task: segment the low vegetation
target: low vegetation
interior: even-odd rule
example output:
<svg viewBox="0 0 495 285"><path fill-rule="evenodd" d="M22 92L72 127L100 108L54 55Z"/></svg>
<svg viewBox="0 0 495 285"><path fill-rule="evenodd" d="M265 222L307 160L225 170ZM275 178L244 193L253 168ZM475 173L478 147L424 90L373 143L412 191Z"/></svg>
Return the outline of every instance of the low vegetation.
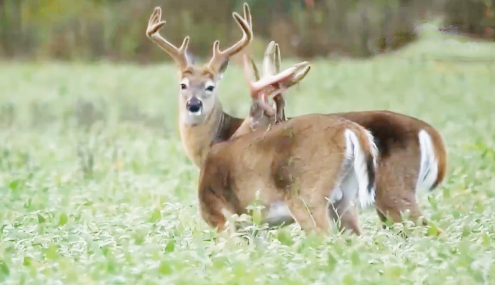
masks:
<svg viewBox="0 0 495 285"><path fill-rule="evenodd" d="M260 231L261 226L251 226L234 238L216 235L198 215L196 193L198 169L189 162L182 149L176 129L178 83L175 68L169 65L143 66L106 64L0 63L0 239L0 284L363 284L493 284L495 277L495 111L495 63L486 59L494 54L492 46L479 44L477 52L470 50L468 60L481 60L476 62L459 61L431 60L448 53L448 47L422 42L407 48L399 54L382 56L366 61L318 61L302 83L288 94L287 116L314 112L333 112L347 110L388 109L414 116L430 122L444 135L449 151L449 175L442 186L429 195L421 195L420 203L434 224L445 230L445 235L438 237L425 236L427 229L405 223L384 230L373 209L364 210L361 217L364 235L360 237L334 232L326 239L305 236L296 226ZM249 106L247 87L239 67L232 64L224 78L219 93L226 110L235 115L245 116Z"/></svg>

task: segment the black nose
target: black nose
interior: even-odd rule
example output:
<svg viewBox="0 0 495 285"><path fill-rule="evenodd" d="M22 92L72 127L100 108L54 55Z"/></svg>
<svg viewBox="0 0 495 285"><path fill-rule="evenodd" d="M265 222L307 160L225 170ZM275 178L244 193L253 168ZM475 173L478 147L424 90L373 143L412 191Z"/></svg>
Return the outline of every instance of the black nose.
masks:
<svg viewBox="0 0 495 285"><path fill-rule="evenodd" d="M202 107L202 102L198 99L195 97L193 97L187 102L186 107L189 112L193 113L197 113L201 111Z"/></svg>

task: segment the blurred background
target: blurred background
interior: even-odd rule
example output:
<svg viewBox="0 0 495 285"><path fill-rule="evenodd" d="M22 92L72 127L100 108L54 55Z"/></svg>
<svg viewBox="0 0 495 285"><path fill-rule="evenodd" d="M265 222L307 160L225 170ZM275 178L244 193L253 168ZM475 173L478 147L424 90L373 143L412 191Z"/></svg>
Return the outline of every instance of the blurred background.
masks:
<svg viewBox="0 0 495 285"><path fill-rule="evenodd" d="M232 17L233 10L242 13L242 3L249 3L253 17L255 40L250 48L252 53L260 55L270 40L274 40L280 44L284 57L295 56L303 58L326 57L367 57L397 49L418 38L414 28L428 20L443 19L439 28L447 32L459 34L476 40L493 41L495 37L494 0L207 0L36 0L0 0L0 57L23 59L89 60L132 61L144 63L159 59L170 60L144 36L147 23L155 5L162 7L167 23L160 33L178 45L186 34L191 36L190 53L202 59L210 54L213 41L218 38L224 47L238 39L240 32Z"/></svg>

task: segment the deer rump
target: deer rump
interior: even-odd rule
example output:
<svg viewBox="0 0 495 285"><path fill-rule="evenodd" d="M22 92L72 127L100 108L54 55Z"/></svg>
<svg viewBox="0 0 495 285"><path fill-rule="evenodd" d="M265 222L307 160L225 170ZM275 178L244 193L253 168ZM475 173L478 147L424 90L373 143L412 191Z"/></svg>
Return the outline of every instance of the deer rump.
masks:
<svg viewBox="0 0 495 285"><path fill-rule="evenodd" d="M369 132L357 124L342 118L320 115L305 115L274 125L266 131L261 130L213 145L207 156L200 173L199 192L200 211L204 220L211 226L221 228L226 221L222 213L239 214L245 213L247 206L258 198L264 205L263 221L273 225L299 221L295 214L297 201L304 201L308 210L326 208L331 200L345 200L358 201L364 207L374 202L375 189L374 184L375 178L376 148ZM325 210L325 221L329 218Z"/></svg>

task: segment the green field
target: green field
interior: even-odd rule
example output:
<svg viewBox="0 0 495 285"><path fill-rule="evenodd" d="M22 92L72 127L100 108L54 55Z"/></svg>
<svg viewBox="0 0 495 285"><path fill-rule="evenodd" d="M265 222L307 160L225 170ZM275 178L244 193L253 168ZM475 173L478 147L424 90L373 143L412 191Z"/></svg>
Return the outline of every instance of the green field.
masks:
<svg viewBox="0 0 495 285"><path fill-rule="evenodd" d="M196 192L199 170L189 162L183 151L176 128L178 85L176 71L172 65L140 66L135 65L59 63L0 63L0 284L381 284L495 284L495 62L476 63L433 61L432 57L448 54L444 48L425 42L407 48L398 55L377 57L371 60L317 61L304 81L288 93L287 116L315 112L326 113L351 110L388 109L417 117L432 123L443 135L449 152L449 172L444 184L429 195L422 195L420 203L428 217L446 233L438 238L425 236L426 229L405 223L384 231L373 209L363 210L361 217L364 235L360 237L334 232L325 240L305 236L296 226L260 232L258 226L249 227L240 237L217 236L198 215ZM244 117L249 107L247 88L239 66L231 64L220 86L220 99L228 113ZM480 44L479 51L471 57L484 58L495 55L493 46ZM402 237L401 231L408 232L408 238Z"/></svg>

